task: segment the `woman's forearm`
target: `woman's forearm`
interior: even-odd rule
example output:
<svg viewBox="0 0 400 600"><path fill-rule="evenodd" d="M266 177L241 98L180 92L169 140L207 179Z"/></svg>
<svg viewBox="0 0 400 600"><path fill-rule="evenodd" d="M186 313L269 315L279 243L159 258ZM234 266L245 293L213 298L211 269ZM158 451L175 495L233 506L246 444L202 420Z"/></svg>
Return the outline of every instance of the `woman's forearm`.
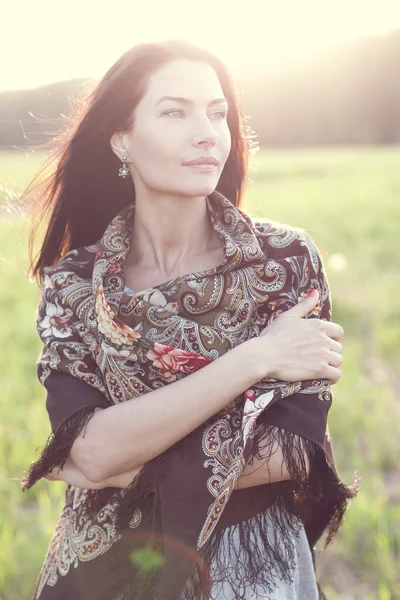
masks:
<svg viewBox="0 0 400 600"><path fill-rule="evenodd" d="M240 345L206 366L180 380L135 398L96 412L88 423L85 431L75 440L71 453L71 457L88 479L94 482L103 481L111 476L126 472L151 460L191 432L223 408L259 380L259 360L255 362L249 341Z"/></svg>
<svg viewBox="0 0 400 600"><path fill-rule="evenodd" d="M112 487L123 488L127 488L141 469L141 467L136 468L116 476L113 476L102 481L96 482L90 481L80 470L69 456L62 470L57 467L47 474L45 478L51 481L62 481L72 486L85 489L91 489L98 490Z"/></svg>
<svg viewBox="0 0 400 600"><path fill-rule="evenodd" d="M242 489L280 481L290 479L290 475L284 462L281 448L277 446L269 459L258 459L254 458L251 465L248 463L242 472L235 489ZM111 477L101 482L101 487L116 487L125 488L131 483L135 475L140 469Z"/></svg>
<svg viewBox="0 0 400 600"><path fill-rule="evenodd" d="M239 479L235 489L242 489L280 481L290 479L289 473L283 459L283 455L281 447L276 442L269 459L258 459L254 456L251 464L246 465ZM89 480L80 472L77 466L73 463L72 459L69 458L63 470L54 469L47 478L51 480L59 479L74 486L89 489L101 489L110 487L123 488L127 488L141 469L141 466L118 475L112 476L96 483Z"/></svg>
<svg viewBox="0 0 400 600"><path fill-rule="evenodd" d="M270 457L261 459L253 457L251 463L248 463L243 470L235 489L242 489L290 479L290 475L284 460L282 449L276 440L272 448ZM102 482L104 487L118 487L125 488L130 484L134 476L140 471L140 467L138 469L112 477ZM309 468L308 456L304 454L307 475Z"/></svg>
<svg viewBox="0 0 400 600"><path fill-rule="evenodd" d="M73 468L69 467L62 470L54 469L46 478L52 481L56 480L60 480L76 487L87 489L96 489L96 490L113 487L118 488L127 488L133 480L140 470L140 468L133 469L124 473L110 477L102 481L97 482L93 482L88 479L79 471L78 467ZM254 463L245 467L235 489L242 489L247 487L251 487L290 478L286 468L281 469L278 459L274 457L273 464L269 460L269 470L264 461L259 461L260 464Z"/></svg>
<svg viewBox="0 0 400 600"><path fill-rule="evenodd" d="M235 488L236 489L241 489L290 479L290 476L283 458L283 453L281 448L276 442L272 450L271 456L269 458L259 459L255 457L252 458L251 464L249 463L245 466Z"/></svg>
<svg viewBox="0 0 400 600"><path fill-rule="evenodd" d="M269 458L258 458L253 456L251 460L244 468L235 488L235 490L258 486L290 479L290 475L284 461L282 449L277 440L273 444ZM93 482L86 478L83 474L69 457L62 471L56 468L45 478L52 480L61 480L73 486L87 489L122 488L127 488L141 470L142 466L140 466L117 475L112 476L98 482ZM306 452L304 455L307 476L309 469L309 462Z"/></svg>
<svg viewBox="0 0 400 600"><path fill-rule="evenodd" d="M269 470L265 461L259 461L259 464L254 463L245 467L235 489L241 489L278 481L290 478L288 473L286 467L282 468L274 456L273 462L277 464L271 464L271 459L269 462ZM88 489L101 489L109 487L127 488L133 480L139 469L137 469L108 478L101 482L95 483L86 480L85 485Z"/></svg>

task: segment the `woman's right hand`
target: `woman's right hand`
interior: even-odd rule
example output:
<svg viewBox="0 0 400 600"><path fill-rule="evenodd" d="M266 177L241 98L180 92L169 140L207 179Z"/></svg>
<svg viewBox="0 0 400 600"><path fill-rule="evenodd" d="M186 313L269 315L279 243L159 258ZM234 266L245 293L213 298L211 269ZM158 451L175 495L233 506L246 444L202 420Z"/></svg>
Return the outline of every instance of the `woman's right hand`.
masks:
<svg viewBox="0 0 400 600"><path fill-rule="evenodd" d="M340 341L344 334L343 328L338 324L318 319L304 319L316 306L319 297L318 292L314 296L310 295L295 306L283 313L264 329L258 337L244 343L253 345L253 360L258 360L260 379L269 378L290 382L317 379L321 378L328 379L335 383L339 381L341 374L339 368L343 362L342 353L343 349Z"/></svg>

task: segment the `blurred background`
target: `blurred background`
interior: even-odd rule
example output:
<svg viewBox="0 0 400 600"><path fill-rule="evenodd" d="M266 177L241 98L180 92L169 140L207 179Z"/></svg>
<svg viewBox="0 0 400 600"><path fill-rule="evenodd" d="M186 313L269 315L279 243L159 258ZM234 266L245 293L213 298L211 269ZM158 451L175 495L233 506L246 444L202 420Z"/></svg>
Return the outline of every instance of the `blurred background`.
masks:
<svg viewBox="0 0 400 600"><path fill-rule="evenodd" d="M345 483L351 483L354 469L361 475L361 491L347 512L345 522L332 546L318 556L318 569L329 600L400 600L400 232L400 2L311 0L187 2L173 0L157 5L121 1L112 5L71 0L66 5L41 0L3 5L0 44L0 376L0 600L24 600L30 596L64 499L65 483L42 481L28 492L21 493L17 479L35 458L50 432L43 389L37 381L35 362L42 347L34 325L39 294L36 284L28 280L28 205L20 201L21 194L47 156L38 146L56 134L68 121L74 96L99 79L122 53L138 42L177 38L186 39L217 54L229 66L240 87L245 114L260 146L251 158L251 178L242 207L251 214L306 228L321 250L332 291L333 319L345 328L343 376L334 389L334 404L330 416L330 428L339 471Z"/></svg>

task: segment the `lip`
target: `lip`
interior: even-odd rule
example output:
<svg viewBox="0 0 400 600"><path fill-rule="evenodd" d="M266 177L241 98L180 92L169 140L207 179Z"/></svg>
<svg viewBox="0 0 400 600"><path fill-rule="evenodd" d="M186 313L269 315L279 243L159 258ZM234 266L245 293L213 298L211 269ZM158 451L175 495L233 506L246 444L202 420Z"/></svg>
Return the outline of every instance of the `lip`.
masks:
<svg viewBox="0 0 400 600"><path fill-rule="evenodd" d="M184 162L184 166L209 165L216 166L220 163L219 162L215 157L201 157L185 163Z"/></svg>
<svg viewBox="0 0 400 600"><path fill-rule="evenodd" d="M200 164L193 164L183 165L189 167L191 167L190 168L202 171L211 171L215 169L216 169L217 165L213 164L204 163Z"/></svg>

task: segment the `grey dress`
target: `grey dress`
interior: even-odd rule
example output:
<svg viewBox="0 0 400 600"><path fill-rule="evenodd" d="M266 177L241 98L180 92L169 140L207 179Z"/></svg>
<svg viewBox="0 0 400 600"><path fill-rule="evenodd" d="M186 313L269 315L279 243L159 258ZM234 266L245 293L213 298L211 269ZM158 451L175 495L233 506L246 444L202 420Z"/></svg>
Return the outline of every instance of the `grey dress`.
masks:
<svg viewBox="0 0 400 600"><path fill-rule="evenodd" d="M276 576L276 586L272 593L267 593L259 586L250 586L244 590L246 600L318 600L319 596L311 552L304 528L302 525L299 532L295 539L295 565L291 574L292 582L281 581ZM211 564L211 573L212 581L216 581L213 586L208 600L237 600L232 588L225 579L223 575L217 573L215 565ZM228 539L235 544L235 553L240 554L239 529L238 525L233 525L223 530L222 544L228 544ZM266 510L273 537L277 535L274 523ZM231 574L240 567L234 565L226 565ZM184 590L178 600L186 600ZM257 544L257 536L254 532L254 544ZM249 518L250 528L252 520L257 517Z"/></svg>
<svg viewBox="0 0 400 600"><path fill-rule="evenodd" d="M272 593L267 593L261 588L257 587L249 587L246 591L245 600L318 600L319 596L311 552L303 525L300 529L298 536L295 536L295 565L292 575L292 583L285 582L278 579L276 581L276 587ZM232 589L225 580L213 585L210 596L210 600L236 600ZM238 526L234 525L224 530L223 544L227 542L228 536L228 529L232 535L236 547L240 552L239 536L234 534L238 533ZM276 535L273 522L274 521L270 520L272 531L272 535ZM217 575L212 566L211 567L211 574ZM254 534L254 544L257 544L257 538ZM233 540L231 534L229 539Z"/></svg>

